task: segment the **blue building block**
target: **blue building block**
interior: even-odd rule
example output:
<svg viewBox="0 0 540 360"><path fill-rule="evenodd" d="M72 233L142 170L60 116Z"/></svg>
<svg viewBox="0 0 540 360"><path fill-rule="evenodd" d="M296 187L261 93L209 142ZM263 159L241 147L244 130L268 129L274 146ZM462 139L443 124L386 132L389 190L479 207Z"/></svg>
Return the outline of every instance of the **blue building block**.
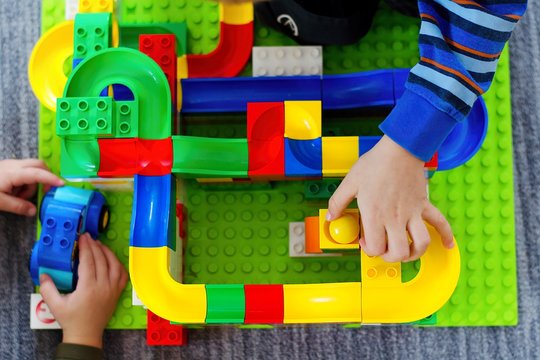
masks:
<svg viewBox="0 0 540 360"><path fill-rule="evenodd" d="M365 154L366 153L378 143L381 138L381 136L360 136L359 139L359 156L361 156Z"/></svg>
<svg viewBox="0 0 540 360"><path fill-rule="evenodd" d="M135 175L134 180L134 192L132 213L130 246L141 247L156 247L171 246L172 239L170 239L175 225L175 213L174 209L175 203L175 187L172 174L160 176L153 176Z"/></svg>
<svg viewBox="0 0 540 360"><path fill-rule="evenodd" d="M38 246L39 266L66 271L72 271L73 253L75 243L79 235L78 230L81 223L81 216L84 206L76 204L71 204L51 201L48 205L45 216L42 220L42 230Z"/></svg>
<svg viewBox="0 0 540 360"><path fill-rule="evenodd" d="M309 140L296 140L285 138L285 175L288 177L322 177L322 142L321 138Z"/></svg>

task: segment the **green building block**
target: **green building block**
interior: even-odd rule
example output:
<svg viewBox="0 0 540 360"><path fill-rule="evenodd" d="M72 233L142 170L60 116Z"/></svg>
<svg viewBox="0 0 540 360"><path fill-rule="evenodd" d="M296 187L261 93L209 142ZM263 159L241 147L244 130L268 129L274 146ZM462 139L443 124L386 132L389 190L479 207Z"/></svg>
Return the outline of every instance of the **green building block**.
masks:
<svg viewBox="0 0 540 360"><path fill-rule="evenodd" d="M171 34L175 35L176 41L176 48L177 56L181 56L186 54L187 36L187 28L185 22L180 23L154 23L138 24L120 23L120 47L127 47L138 50L139 48L139 36L143 34Z"/></svg>
<svg viewBox="0 0 540 360"><path fill-rule="evenodd" d="M113 105L112 98L108 97L88 97L86 98L60 98L57 102L57 114L56 131L58 136L63 137L69 136L71 139L78 138L109 137L113 136Z"/></svg>
<svg viewBox="0 0 540 360"><path fill-rule="evenodd" d="M208 138L185 136L173 136L173 173L189 177L195 177L199 176L223 178L245 178L248 174L248 148L247 139L230 139Z"/></svg>
<svg viewBox="0 0 540 360"><path fill-rule="evenodd" d="M74 41L74 59L83 59L99 51L111 47L111 34L112 17L110 13L80 13L75 16Z"/></svg>
<svg viewBox="0 0 540 360"><path fill-rule="evenodd" d="M128 101L114 101L114 110L115 118L114 116L115 129L114 138L133 138L138 136L139 128L139 114L138 99Z"/></svg>
<svg viewBox="0 0 540 360"><path fill-rule="evenodd" d="M215 285L209 284L205 286L206 290L207 304L207 312L206 323L210 324L233 323L243 323L245 316L245 299L244 286L241 284L227 284Z"/></svg>
<svg viewBox="0 0 540 360"><path fill-rule="evenodd" d="M304 195L307 200L318 199L329 199L332 195L339 185L341 181L340 179L323 179L325 180L304 181Z"/></svg>
<svg viewBox="0 0 540 360"><path fill-rule="evenodd" d="M119 12L119 21L123 24L150 23L180 23L185 22L187 27L187 54L203 54L208 53L215 49L219 40L219 16L218 3L213 1L189 0L170 0L150 1L142 2L138 0L124 0L120 3Z"/></svg>

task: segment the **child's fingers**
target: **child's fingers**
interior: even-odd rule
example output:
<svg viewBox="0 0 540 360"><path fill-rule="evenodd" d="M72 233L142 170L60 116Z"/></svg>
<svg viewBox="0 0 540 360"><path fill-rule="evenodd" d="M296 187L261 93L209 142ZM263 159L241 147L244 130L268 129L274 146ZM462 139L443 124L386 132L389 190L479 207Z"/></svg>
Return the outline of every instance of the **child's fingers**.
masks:
<svg viewBox="0 0 540 360"><path fill-rule="evenodd" d="M375 219L372 219L367 216L362 218L362 226L363 232L361 242L363 244L362 248L365 253L369 256L379 256L385 253L387 248L386 240L386 236L383 224Z"/></svg>
<svg viewBox="0 0 540 360"><path fill-rule="evenodd" d="M23 199L29 199L34 196L37 190L37 184L31 184L27 185L23 185L22 187L17 188L17 191L12 194L16 196Z"/></svg>
<svg viewBox="0 0 540 360"><path fill-rule="evenodd" d="M353 183L349 180L347 175L343 180L330 199L329 198L328 211L326 216L326 220L329 221L333 220L337 218L341 215L343 211L352 201L356 195L356 189Z"/></svg>
<svg viewBox="0 0 540 360"><path fill-rule="evenodd" d="M38 159L28 158L30 159L15 160L19 162L22 167L33 167L49 170L48 166L46 165L44 161Z"/></svg>
<svg viewBox="0 0 540 360"><path fill-rule="evenodd" d="M82 234L79 240L79 267L78 271L79 279L79 283L83 284L96 281L96 266L93 252L91 248L91 242L93 241L88 234Z"/></svg>
<svg viewBox="0 0 540 360"><path fill-rule="evenodd" d="M407 236L406 225L393 224L386 227L386 232L388 237L387 241L387 245L388 249L386 253L381 256L387 262L399 262L404 260L410 257L410 249Z"/></svg>
<svg viewBox="0 0 540 360"><path fill-rule="evenodd" d="M436 207L429 203L428 205L422 214L422 217L438 231L441 236L442 241L444 246L449 249L454 247L453 233L451 227L449 223L441 212Z"/></svg>
<svg viewBox="0 0 540 360"><path fill-rule="evenodd" d="M56 186L60 186L64 185L63 180L47 170L39 168L33 167L23 168L15 173L12 179L12 185L15 186L23 186L23 185L39 183L47 185Z"/></svg>
<svg viewBox="0 0 540 360"><path fill-rule="evenodd" d="M416 260L425 253L430 242L430 236L421 217L410 219L408 224L407 229L412 239L412 243L410 245L410 258L406 261L412 261Z"/></svg>
<svg viewBox="0 0 540 360"><path fill-rule="evenodd" d="M62 309L63 303L63 298L58 291L56 286L50 277L46 274L40 274L40 294L42 295L43 299L50 309L53 314L58 310Z"/></svg>
<svg viewBox="0 0 540 360"><path fill-rule="evenodd" d="M97 282L102 284L108 280L109 266L108 268L107 260L101 247L95 240L91 239L88 242L92 251L94 257L95 265L96 278Z"/></svg>
<svg viewBox="0 0 540 360"><path fill-rule="evenodd" d="M0 192L0 211L4 211L14 213L19 215L32 216L36 215L36 206L30 202L26 200L13 196Z"/></svg>
<svg viewBox="0 0 540 360"><path fill-rule="evenodd" d="M126 271L123 266L114 254L108 247L101 243L98 243L100 246L107 261L109 270L109 278L112 285L116 287L120 284L120 280L122 276L122 273Z"/></svg>

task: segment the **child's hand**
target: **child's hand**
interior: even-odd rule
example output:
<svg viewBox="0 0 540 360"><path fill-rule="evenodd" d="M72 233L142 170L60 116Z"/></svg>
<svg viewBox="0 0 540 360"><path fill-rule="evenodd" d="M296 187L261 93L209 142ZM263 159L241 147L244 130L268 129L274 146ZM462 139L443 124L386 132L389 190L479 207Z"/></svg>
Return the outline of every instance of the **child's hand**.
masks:
<svg viewBox="0 0 540 360"><path fill-rule="evenodd" d="M51 173L43 161L35 159L27 159L23 160L0 160L0 211L6 211L21 215L34 216L36 213L36 206L28 200L34 195L37 189L37 184L40 183L49 186L61 186L65 183L58 177Z"/></svg>
<svg viewBox="0 0 540 360"><path fill-rule="evenodd" d="M78 270L79 277L76 289L73 293L61 296L49 275L42 274L40 278L40 292L44 300L63 329L63 342L97 347L101 349L103 331L113 313L120 295L126 284L128 277L126 270L115 256L112 251L98 241L94 241L88 234L83 234L79 241L79 256L80 262Z"/></svg>
<svg viewBox="0 0 540 360"><path fill-rule="evenodd" d="M450 225L440 211L428 201L426 189L426 180L424 176L424 163L412 155L385 135L375 147L356 162L330 199L327 220L332 220L338 218L351 201L356 197L363 225L363 236L360 240L360 244L365 253L370 256L381 256L386 262L411 261L417 259L425 252L430 242L430 238L423 219L434 226L441 235L444 246L448 248L453 247L453 235ZM409 246L407 237L408 233L413 241Z"/></svg>

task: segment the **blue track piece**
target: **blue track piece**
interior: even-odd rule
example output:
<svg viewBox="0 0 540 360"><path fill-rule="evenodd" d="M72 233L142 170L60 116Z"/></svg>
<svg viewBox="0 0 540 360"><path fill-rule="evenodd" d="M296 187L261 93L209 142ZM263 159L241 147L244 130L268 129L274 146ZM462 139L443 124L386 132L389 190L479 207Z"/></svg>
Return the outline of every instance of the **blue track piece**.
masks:
<svg viewBox="0 0 540 360"><path fill-rule="evenodd" d="M182 79L181 84L183 97L182 110L183 114L198 113L231 112L246 112L248 102L275 102L289 100L321 100L321 76L286 76L282 77L254 77L222 78Z"/></svg>
<svg viewBox="0 0 540 360"><path fill-rule="evenodd" d="M130 246L141 247L161 247L169 245L169 238L174 227L175 222L170 220L172 216L174 221L174 211L171 215L172 203L176 202L172 197L174 193L173 189L174 187L172 174L160 176L153 176L135 175L134 180L134 194L132 212L131 232Z"/></svg>
<svg viewBox="0 0 540 360"><path fill-rule="evenodd" d="M394 90L394 81L393 70L376 70L351 74L335 75L325 75L322 79L322 100L323 110L336 110L353 109L375 107L392 107L395 105Z"/></svg>
<svg viewBox="0 0 540 360"><path fill-rule="evenodd" d="M322 177L322 142L321 138L310 140L296 140L285 138L285 175L288 177Z"/></svg>

